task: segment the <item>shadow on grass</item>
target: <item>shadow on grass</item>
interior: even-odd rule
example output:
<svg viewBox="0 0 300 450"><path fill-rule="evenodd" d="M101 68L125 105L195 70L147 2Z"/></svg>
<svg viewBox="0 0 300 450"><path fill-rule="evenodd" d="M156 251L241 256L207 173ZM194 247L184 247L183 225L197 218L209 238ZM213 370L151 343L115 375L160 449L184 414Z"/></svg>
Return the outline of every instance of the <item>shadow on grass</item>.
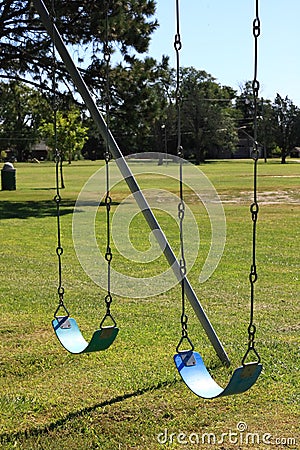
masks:
<svg viewBox="0 0 300 450"><path fill-rule="evenodd" d="M45 201L28 201L20 202L0 201L0 219L11 219L15 218L22 219L26 219L30 217L40 218L52 216L56 216L57 214L56 203L52 200ZM72 214L74 210L75 201L71 200L62 200L60 206L60 215ZM89 207L105 207L105 203L102 201L88 201L76 206L79 213L81 208ZM117 206L121 203L112 201L110 206Z"/></svg>
<svg viewBox="0 0 300 450"><path fill-rule="evenodd" d="M56 205L53 200L49 200L45 201L26 201L22 202L0 201L0 219L11 219L15 218L22 219L26 219L32 217L40 218L52 216L56 216L57 212ZM62 201L60 208L60 215L64 215L68 214L73 213L74 201Z"/></svg>
<svg viewBox="0 0 300 450"><path fill-rule="evenodd" d="M125 400L143 395L149 392L159 390L164 387L171 386L182 381L178 380L168 381L161 382L154 386L150 386L133 392L117 396L113 398L89 407L83 408L77 411L68 414L64 417L43 427L32 428L26 430L13 433L4 433L0 435L0 443L2 444L15 443L19 440L26 439L39 436L46 435L50 432L62 427L72 420L77 418L82 417L90 413L102 408L106 406L111 406L115 404L120 403Z"/></svg>

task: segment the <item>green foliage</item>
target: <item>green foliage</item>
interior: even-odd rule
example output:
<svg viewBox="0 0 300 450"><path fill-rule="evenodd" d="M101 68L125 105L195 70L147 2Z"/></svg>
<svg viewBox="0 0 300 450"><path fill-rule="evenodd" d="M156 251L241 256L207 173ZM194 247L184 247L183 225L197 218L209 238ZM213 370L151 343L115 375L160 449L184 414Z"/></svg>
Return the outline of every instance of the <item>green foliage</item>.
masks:
<svg viewBox="0 0 300 450"><path fill-rule="evenodd" d="M183 448L175 439L173 444L160 445L157 439L159 432L195 434L214 433L219 439L222 433L237 432L238 423L245 422L249 433L270 434L275 438L295 438L288 447L295 450L299 445L299 305L297 301L299 290L299 163L281 165L277 159L267 164L258 163L259 205L257 255L258 282L256 287L255 320L257 327L256 347L260 352L264 368L258 383L248 392L239 396L207 401L197 398L184 386L175 370L172 358L180 335L180 286L154 298L149 298L137 299L113 297L112 309L121 331L115 343L107 352L89 355L75 356L67 354L57 341L51 328L51 322L57 303L57 288L56 224L54 194L54 165L50 163L35 165L17 163L17 191L1 191L1 256L2 278L0 296L1 317L0 328L0 445L2 449L47 450L62 448L85 450L89 448L105 450L130 449L156 450L160 448ZM251 219L249 209L252 191L252 161L223 161L200 166L216 188L224 203L227 223L227 243L221 262L213 275L206 283L199 285L198 275L210 245L210 224L201 205L190 195L186 199L196 218L201 230L200 256L189 276L203 306L229 354L233 367L238 366L246 346L250 289L248 277L251 255ZM63 193L62 208L63 277L66 291L65 300L87 339L98 326L104 312L104 292L85 275L76 257L72 240L72 214L75 200L83 185L103 163L77 162L64 166L67 186ZM201 353L214 376L223 386L233 370L222 368L192 310L188 307L190 333L197 350ZM148 228L137 216L131 238L141 251L147 244ZM179 188L168 179L145 177L140 179L141 186L165 189L177 193ZM112 214L129 192L121 183L112 190ZM105 209L99 207L99 242L105 242ZM177 222L168 219L166 225L169 236L176 242L178 231ZM113 263L121 272L129 264L115 253ZM238 444L242 448L263 448L263 444L251 443ZM185 447L207 449L219 446L200 444ZM236 447L227 440L221 445L227 449ZM132 272L138 276L142 268L137 263ZM157 266L147 268L154 276L157 272ZM177 167L170 165L168 170L175 171Z"/></svg>
<svg viewBox="0 0 300 450"><path fill-rule="evenodd" d="M279 146L276 146L272 152L272 157L279 158L282 152L282 151Z"/></svg>
<svg viewBox="0 0 300 450"><path fill-rule="evenodd" d="M273 107L274 113L274 120L276 124L276 141L278 145L281 149L281 162L284 163L286 162L286 158L292 148L298 144L300 127L300 109L294 105L292 101L287 97L283 99L278 93L275 99Z"/></svg>
<svg viewBox="0 0 300 450"><path fill-rule="evenodd" d="M87 139L87 133L88 129L82 125L82 121L80 111L74 107L67 112L63 112L57 111L56 118L56 133L54 129L54 121L49 122L43 121L39 129L39 133L54 153L55 151L55 146L57 146L59 151L64 159L68 159L69 163L76 157L80 159L82 147Z"/></svg>
<svg viewBox="0 0 300 450"><path fill-rule="evenodd" d="M38 129L42 119L52 113L47 100L38 90L30 88L24 84L16 81L11 81L8 83L0 83L0 135L2 148L5 150L9 149L14 150L16 158L20 161L27 160L30 153L31 146L36 143L39 137Z"/></svg>
<svg viewBox="0 0 300 450"><path fill-rule="evenodd" d="M269 156L276 155L278 148L280 148L281 160L282 164L286 162L286 158L294 147L299 145L300 139L300 110L288 97L282 98L278 93L273 102L262 98L258 100L257 110L258 120L258 140L261 145L265 147ZM253 124L253 115L254 111L252 87L250 82L246 82L242 89L241 94L237 97L236 106L240 114L239 121L239 128L246 129L247 133L252 136L254 135Z"/></svg>
<svg viewBox="0 0 300 450"><path fill-rule="evenodd" d="M23 77L36 86L49 87L52 71L53 61L51 41L46 33L41 32L41 23L31 1L10 0L12 1L2 3L0 11L2 45L0 51L0 72L6 76L19 79ZM93 48L95 58L102 59L103 44L105 37L105 24L107 5L106 0L87 0L80 2L68 2L56 0L54 5L58 29L71 50L71 54L77 53L79 62L84 62L86 67L87 48ZM109 0L109 11L111 26L110 40L120 49L124 58L128 58L132 52L145 52L148 47L151 35L158 25L154 17L156 2L153 0L142 0L130 2L123 0ZM59 63L57 67L57 72L60 80L64 81L70 77L63 65ZM53 5L50 0L46 0L45 4L52 15Z"/></svg>
<svg viewBox="0 0 300 450"><path fill-rule="evenodd" d="M181 69L182 120L183 132L185 132L187 137L185 138L195 157L198 164L204 161L207 153L212 154L214 149L218 149L223 148L232 152L237 144L237 136L235 120L235 112L232 106L232 102L235 96L235 92L230 87L223 87L216 82L215 78L203 71L191 67Z"/></svg>
<svg viewBox="0 0 300 450"><path fill-rule="evenodd" d="M111 109L110 126L125 154L143 151L166 151L176 153L177 118L174 105L175 75L165 56L160 63L149 57L142 57L147 51L152 34L158 25L155 15L157 2L153 0L143 0L128 2L124 0L68 2L46 0L45 3L51 13L56 15L56 24L86 83L95 96L100 110L104 111L109 101ZM3 146L14 148L19 161L28 159L31 145L36 141L41 120L48 122L51 115L45 93L52 90L54 61L51 41L47 33L41 31L41 22L31 1L12 0L3 4L0 11L2 42L0 53L0 71L4 78L13 79L13 83L2 86L4 93L0 101L1 123L0 135ZM188 67L181 69L182 117L183 145L186 155L198 163L208 158L230 157L235 151L241 137L240 129L245 129L249 136L253 136L253 90L251 81L246 82L239 96L230 86L221 86L214 77L203 70ZM300 146L300 111L287 96L284 100L278 94L273 103L269 100L259 99L258 111L258 142L270 156L276 146L280 147L283 164L294 146ZM70 78L63 63L57 58L55 64L57 86L62 92L60 110L67 111L74 106L78 107L72 96ZM90 140L85 152L93 159L103 154L103 141L99 137L99 132L89 125L88 135ZM82 140L79 134L78 150L75 136L62 137L63 151L69 160L79 154ZM31 92L21 81L31 84L39 89ZM107 71L107 54L115 57L110 59L109 75Z"/></svg>
<svg viewBox="0 0 300 450"><path fill-rule="evenodd" d="M161 124L163 115L166 109L167 103L167 99L164 90L163 82L169 69L167 59L163 59L162 63L158 63L152 58L146 58L145 61L135 59L130 66L124 67L120 64L113 69L110 75L111 91L113 94L111 108L111 128L115 132L116 136L122 143L125 153L132 153L141 151L153 151L153 148L158 149L155 143L155 137L157 140L157 123Z"/></svg>
<svg viewBox="0 0 300 450"><path fill-rule="evenodd" d="M1 160L4 161L5 160L7 156L7 152L4 150L2 150L1 153Z"/></svg>

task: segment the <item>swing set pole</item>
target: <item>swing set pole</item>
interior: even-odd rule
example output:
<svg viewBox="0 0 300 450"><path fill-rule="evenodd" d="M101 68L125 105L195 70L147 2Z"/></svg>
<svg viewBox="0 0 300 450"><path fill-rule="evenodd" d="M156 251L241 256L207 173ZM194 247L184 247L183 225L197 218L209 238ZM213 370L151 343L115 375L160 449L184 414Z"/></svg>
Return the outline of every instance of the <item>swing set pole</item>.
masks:
<svg viewBox="0 0 300 450"><path fill-rule="evenodd" d="M104 140L108 142L110 150L121 173L136 201L148 224L159 244L164 254L178 281L182 281L182 275L179 263L148 203L140 189L135 178L128 165L113 136L107 126L88 89L82 77L74 63L55 25L51 20L49 13L42 0L33 0L34 5L46 30L51 38L75 85L98 128ZM218 337L196 295L186 275L184 278L184 286L186 295L211 343L215 350L217 355L225 366L230 366L230 361Z"/></svg>

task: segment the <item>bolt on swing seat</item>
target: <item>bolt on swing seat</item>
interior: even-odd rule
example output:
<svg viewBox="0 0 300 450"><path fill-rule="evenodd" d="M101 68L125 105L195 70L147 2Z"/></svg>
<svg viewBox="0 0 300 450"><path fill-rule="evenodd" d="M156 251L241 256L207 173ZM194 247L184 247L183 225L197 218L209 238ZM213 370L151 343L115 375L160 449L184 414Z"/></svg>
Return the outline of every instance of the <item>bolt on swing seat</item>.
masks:
<svg viewBox="0 0 300 450"><path fill-rule="evenodd" d="M235 370L229 382L225 388L222 388L212 377L206 367L200 354L191 350L186 351L179 351L174 357L175 364L182 379L189 389L198 396L203 398L208 399L243 393L252 387L258 378L262 370L262 365L258 362L244 364Z"/></svg>
<svg viewBox="0 0 300 450"><path fill-rule="evenodd" d="M90 342L87 342L83 336L75 319L67 316L58 316L51 322L56 335L63 347L69 352L75 354L88 353L97 351L106 350L114 341L118 334L119 330L115 325L111 326L100 327L99 329L94 332Z"/></svg>

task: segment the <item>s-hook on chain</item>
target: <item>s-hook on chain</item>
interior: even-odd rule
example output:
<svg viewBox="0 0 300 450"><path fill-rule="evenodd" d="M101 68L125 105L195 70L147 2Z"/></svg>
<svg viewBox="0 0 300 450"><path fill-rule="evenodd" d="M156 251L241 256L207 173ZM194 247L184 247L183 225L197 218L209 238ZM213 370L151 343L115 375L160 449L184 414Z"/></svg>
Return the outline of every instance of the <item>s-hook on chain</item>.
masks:
<svg viewBox="0 0 300 450"><path fill-rule="evenodd" d="M254 54L254 75L252 84L253 96L253 112L254 134L254 139L252 153L252 157L254 161L253 186L253 202L250 207L253 226L252 233L252 262L249 277L251 290L250 299L250 319L248 329L248 347L246 353L243 358L242 363L244 364L249 353L253 351L258 360L258 364L260 361L260 357L255 348L255 339L256 327L254 324L254 287L258 277L256 263L256 236L257 222L259 207L257 200L257 168L259 156L259 148L257 140L258 123L257 119L258 113L258 98L260 85L257 78L258 58L258 39L260 35L261 27L260 29L259 6L259 0L255 0L255 17L253 21Z"/></svg>
<svg viewBox="0 0 300 450"><path fill-rule="evenodd" d="M181 338L176 349L178 353L179 349L184 340L187 340L193 351L194 347L188 335L188 330L187 326L188 322L188 317L185 310L185 292L184 281L186 274L186 263L184 249L184 240L183 225L185 213L185 205L183 191L183 149L181 139L182 135L181 130L181 100L182 102L181 94L180 71L180 52L182 48L182 44L180 32L180 9L179 0L176 0L176 31L174 43L174 46L176 54L176 87L175 96L177 116L177 154L179 161L179 179L180 201L178 205L179 232L180 246L180 262L179 260L181 279L181 301L182 305L181 322Z"/></svg>
<svg viewBox="0 0 300 450"><path fill-rule="evenodd" d="M107 262L107 293L105 297L106 312L100 324L100 328L102 328L107 318L110 318L113 323L113 327L117 325L111 313L110 307L112 302L111 285L111 263L113 255L111 248L111 228L110 213L112 200L110 194L110 180L109 163L112 157L109 147L108 140L109 140L110 118L110 109L111 105L110 90L110 64L109 31L109 0L106 3L105 33L106 31L104 46L104 51L103 58L104 56L106 77L105 86L105 101L106 123L106 134L105 151L104 155L106 170L106 192L104 201L106 209L106 249L105 258Z"/></svg>

